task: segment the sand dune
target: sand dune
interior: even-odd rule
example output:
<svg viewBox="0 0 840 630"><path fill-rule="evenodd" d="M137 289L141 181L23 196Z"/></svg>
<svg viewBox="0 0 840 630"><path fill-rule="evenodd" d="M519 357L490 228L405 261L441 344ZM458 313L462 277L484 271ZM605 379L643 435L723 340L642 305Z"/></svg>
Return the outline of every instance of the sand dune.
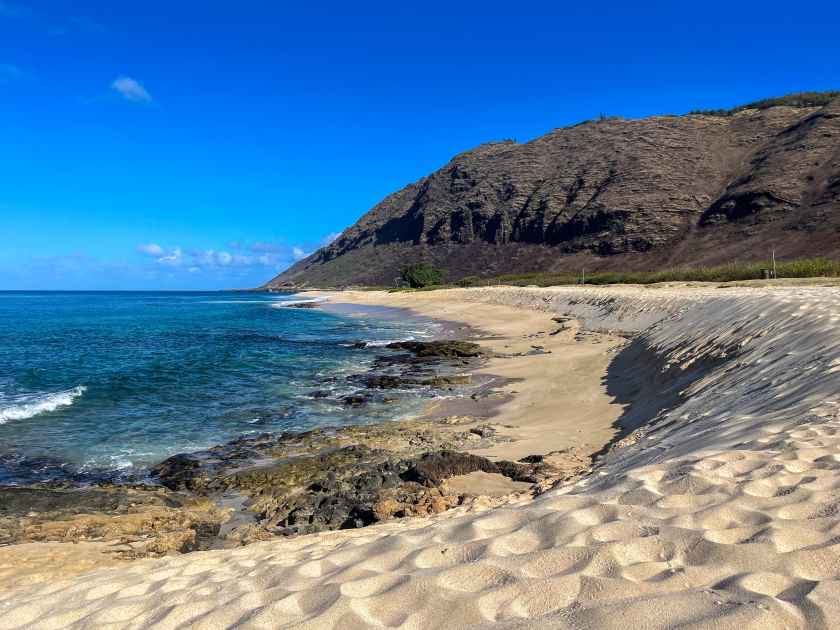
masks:
<svg viewBox="0 0 840 630"><path fill-rule="evenodd" d="M517 499L499 507L459 509L425 520L404 520L365 529L256 544L233 551L202 552L96 571L74 578L0 593L0 628L145 627L351 628L364 627L447 628L674 628L815 628L840 626L840 289L623 288L489 289L460 290L417 296L417 300L501 305L574 316L588 329L640 333L615 356L605 387L619 399L636 400L618 420L630 426L647 420L587 477L531 500ZM390 303L413 298L378 295L366 298Z"/></svg>

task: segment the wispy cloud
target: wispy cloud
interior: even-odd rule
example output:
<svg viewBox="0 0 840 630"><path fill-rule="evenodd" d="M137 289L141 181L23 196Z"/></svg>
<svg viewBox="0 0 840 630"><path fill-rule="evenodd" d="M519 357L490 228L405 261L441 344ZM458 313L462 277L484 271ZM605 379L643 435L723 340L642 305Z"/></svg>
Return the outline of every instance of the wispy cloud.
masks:
<svg viewBox="0 0 840 630"><path fill-rule="evenodd" d="M136 250L146 262L142 262L136 268L151 277L160 278L181 279L185 286L195 286L196 281L202 286L212 286L214 282L220 286L256 286L298 261L308 256L318 248L331 242L341 234L331 233L316 242L303 242L292 244L281 242L257 241L250 244L239 240L229 240L223 249L187 248L177 245L168 245L157 242L138 243Z"/></svg>
<svg viewBox="0 0 840 630"><path fill-rule="evenodd" d="M110 87L128 101L137 102L152 102L152 97L142 84L130 77L120 77L113 81Z"/></svg>
<svg viewBox="0 0 840 630"><path fill-rule="evenodd" d="M270 252L255 252L244 254L237 251L230 252L225 250L205 249L184 250L180 247L167 248L155 243L145 243L137 246L137 251L147 257L153 259L156 264L176 268L183 268L192 273L204 270L231 268L263 268L273 270L289 263L294 257L292 251L300 248L284 248L280 247Z"/></svg>
<svg viewBox="0 0 840 630"><path fill-rule="evenodd" d="M248 249L252 252L277 252L281 251L281 246L273 243L263 242L258 241L252 244Z"/></svg>
<svg viewBox="0 0 840 630"><path fill-rule="evenodd" d="M290 243L281 241L248 243L241 241L232 241L218 249L183 247L179 244L156 239L139 243L115 258L105 259L78 252L45 258L32 257L14 260L11 267L0 258L0 288L95 289L162 289L249 287L259 286L335 236L331 234L318 241ZM4 209L0 203L0 213Z"/></svg>
<svg viewBox="0 0 840 630"><path fill-rule="evenodd" d="M183 262L183 251L177 247L157 259L158 264L170 266L180 266Z"/></svg>
<svg viewBox="0 0 840 630"><path fill-rule="evenodd" d="M138 251L144 254L151 256L158 257L162 256L164 252L163 248L159 245L155 243L150 243L146 244L142 244L137 247Z"/></svg>
<svg viewBox="0 0 840 630"><path fill-rule="evenodd" d="M172 267L179 267L187 262L183 251L179 246L168 250L156 243L148 243L146 244L141 244L137 246L137 251L146 256L153 258L157 264Z"/></svg>

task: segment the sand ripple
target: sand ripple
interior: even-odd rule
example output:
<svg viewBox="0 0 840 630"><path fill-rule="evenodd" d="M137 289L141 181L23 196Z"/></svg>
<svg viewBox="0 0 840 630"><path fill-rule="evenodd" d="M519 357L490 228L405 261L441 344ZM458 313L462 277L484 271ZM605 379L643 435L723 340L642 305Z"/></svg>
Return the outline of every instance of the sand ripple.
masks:
<svg viewBox="0 0 840 630"><path fill-rule="evenodd" d="M0 628L112 627L117 628L318 628L588 628L639 627L824 628L840 626L840 402L836 365L840 365L840 336L834 328L840 295L835 289L743 290L535 289L461 291L459 298L513 304L583 317L589 327L640 330L654 372L672 381L686 377L680 398L586 479L531 500L520 500L492 509L457 510L425 520L402 520L367 529L260 543L236 550L198 553L97 571L63 582L35 585L0 594Z"/></svg>

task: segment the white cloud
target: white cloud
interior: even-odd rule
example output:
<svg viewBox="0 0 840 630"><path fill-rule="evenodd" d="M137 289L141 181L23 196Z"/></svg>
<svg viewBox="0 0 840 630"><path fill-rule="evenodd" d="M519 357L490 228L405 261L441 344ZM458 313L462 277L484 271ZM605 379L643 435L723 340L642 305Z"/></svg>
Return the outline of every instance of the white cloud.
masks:
<svg viewBox="0 0 840 630"><path fill-rule="evenodd" d="M177 247L169 253L157 259L158 263L172 266L176 266L182 264L183 253L180 248Z"/></svg>
<svg viewBox="0 0 840 630"><path fill-rule="evenodd" d="M147 257L151 263L145 270L155 278L165 269L167 273L175 273L182 279L199 276L208 280L226 278L225 283L235 278L253 278L252 282L258 282L264 273L269 276L310 255L318 245L313 243L302 243L298 245L290 245L282 243L257 242L249 246L236 242L227 244L227 249L232 251L209 249L183 249L179 247L168 247L153 242L137 245L137 251ZM239 251L230 245L241 245Z"/></svg>
<svg viewBox="0 0 840 630"><path fill-rule="evenodd" d="M127 77L119 77L111 83L111 88L120 94L126 100L134 102L151 102L152 98L144 86L134 79Z"/></svg>
<svg viewBox="0 0 840 630"><path fill-rule="evenodd" d="M164 252L163 248L159 245L155 243L150 243L146 244L142 244L137 247L138 251L147 255L157 257L163 256Z"/></svg>
<svg viewBox="0 0 840 630"><path fill-rule="evenodd" d="M280 246L271 243L263 242L258 241L251 245L249 249L253 252L280 252Z"/></svg>
<svg viewBox="0 0 840 630"><path fill-rule="evenodd" d="M157 263L169 266L180 266L184 261L183 251L180 247L176 247L170 250L165 249L157 243L140 244L136 249L144 255L154 258Z"/></svg>

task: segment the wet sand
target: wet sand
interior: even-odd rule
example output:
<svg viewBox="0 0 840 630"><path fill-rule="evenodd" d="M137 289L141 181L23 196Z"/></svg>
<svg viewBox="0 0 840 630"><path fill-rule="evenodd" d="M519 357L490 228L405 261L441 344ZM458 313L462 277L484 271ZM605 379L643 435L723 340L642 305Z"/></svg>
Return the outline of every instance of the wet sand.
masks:
<svg viewBox="0 0 840 630"><path fill-rule="evenodd" d="M606 371L615 353L628 341L621 336L583 331L575 318L556 321L557 314L522 309L512 305L490 304L452 300L448 292L394 293L361 291L337 293L311 292L306 295L337 304L344 313L384 306L443 322L442 335L457 338L469 338L495 353L483 367L473 373L495 391L492 398L444 400L426 410L427 416L434 417L453 415L488 418L500 434L511 440L485 449L470 449L472 453L494 459L517 460L532 455L543 455L547 461L563 470L577 471L588 466L590 457L604 448L618 433L616 422L625 408L606 391ZM481 485L472 486L464 479L458 487L469 488L477 495L484 492Z"/></svg>

